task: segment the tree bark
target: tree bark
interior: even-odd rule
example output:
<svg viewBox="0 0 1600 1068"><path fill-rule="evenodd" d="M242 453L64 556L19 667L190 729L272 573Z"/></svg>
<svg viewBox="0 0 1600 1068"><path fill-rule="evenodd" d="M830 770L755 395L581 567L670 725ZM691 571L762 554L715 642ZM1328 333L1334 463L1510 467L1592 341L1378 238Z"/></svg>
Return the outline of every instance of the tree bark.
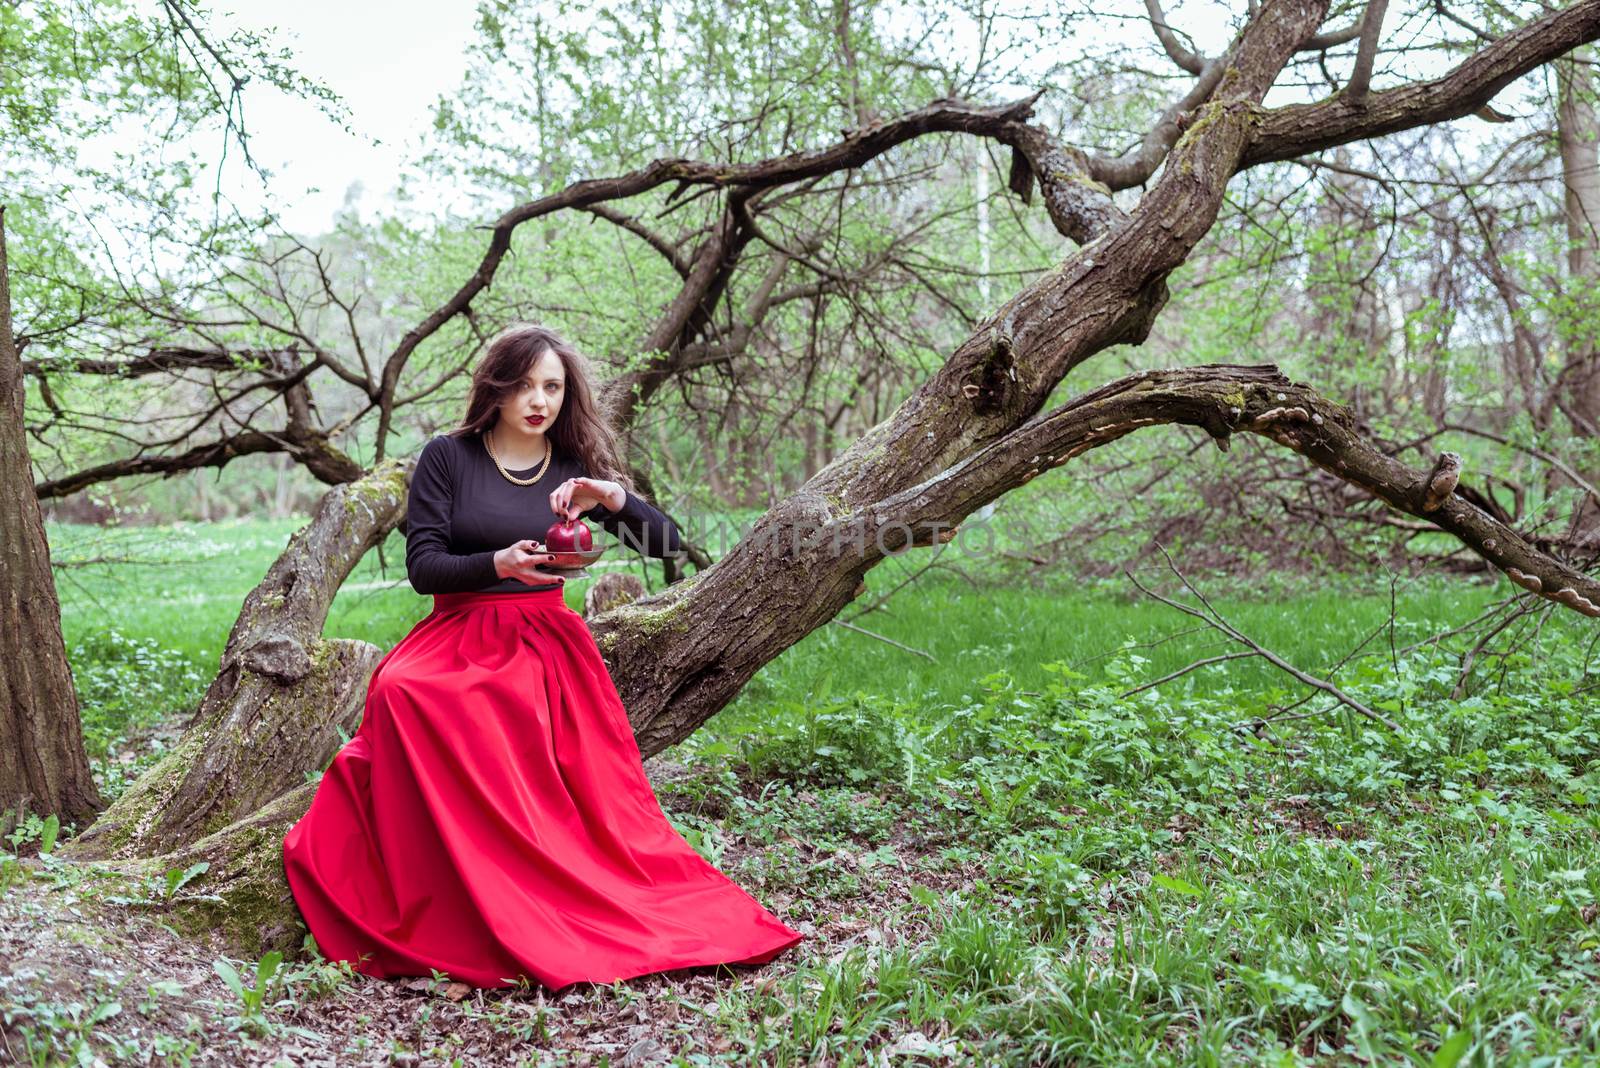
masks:
<svg viewBox="0 0 1600 1068"><path fill-rule="evenodd" d="M1600 314L1600 122L1596 110L1591 49L1582 49L1555 62L1558 87L1557 131L1563 174L1563 217L1567 240L1567 281L1569 297L1578 310L1563 330L1565 360L1555 383L1556 403L1568 417L1577 436L1593 440L1600 437L1600 340L1595 333L1596 316ZM1575 545L1590 549L1600 542L1600 500L1583 491L1569 525L1569 536ZM1575 485L1558 470L1552 469L1549 483L1554 487ZM1592 467L1582 472L1590 485L1600 482L1600 469Z"/></svg>
<svg viewBox="0 0 1600 1068"><path fill-rule="evenodd" d="M776 507L739 546L713 568L590 622L647 756L685 738L727 702L761 666L835 615L862 590L862 576L890 552L953 540L964 517L1039 474L1144 426L1178 423L1205 428L1224 447L1233 433L1250 432L1270 438L1402 512L1423 518L1466 543L1518 585L1585 615L1600 616L1600 582L1547 556L1456 489L1459 468L1444 474L1408 467L1367 444L1349 410L1282 376L1274 367L1203 366L1135 374L1106 384L1025 425L931 478L894 490L857 509L812 487Z"/></svg>
<svg viewBox="0 0 1600 1068"><path fill-rule="evenodd" d="M208 864L204 874L190 882L160 915L184 934L200 939L211 932L219 935L231 954L253 960L274 949L294 958L301 946L307 929L285 878L282 860L283 837L308 809L317 786L305 782L231 824L193 842L155 856L123 858L103 862L99 867L141 880L154 879L160 886L163 874L174 868L184 870L201 861Z"/></svg>
<svg viewBox="0 0 1600 1068"><path fill-rule="evenodd" d="M24 377L12 324L3 206L0 206L0 395L5 407L0 427L0 620L0 727L0 801L7 810L0 814L0 833L9 832L27 811L57 815L63 823L90 822L104 805L93 779L83 740L78 705L64 643L48 545L39 500L35 493L24 425Z"/></svg>

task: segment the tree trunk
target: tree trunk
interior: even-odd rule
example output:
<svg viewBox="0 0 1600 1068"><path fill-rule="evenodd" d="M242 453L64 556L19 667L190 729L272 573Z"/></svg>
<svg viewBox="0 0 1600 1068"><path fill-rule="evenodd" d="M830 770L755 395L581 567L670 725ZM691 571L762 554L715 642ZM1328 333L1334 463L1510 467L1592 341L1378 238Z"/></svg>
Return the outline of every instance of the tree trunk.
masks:
<svg viewBox="0 0 1600 1068"><path fill-rule="evenodd" d="M367 641L321 638L327 612L340 585L366 552L385 538L403 519L410 465L387 460L365 479L329 490L308 525L297 533L263 580L247 598L222 653L220 670L179 744L126 791L88 831L63 846L62 855L80 859L155 855L185 846L249 814L320 772L341 743L340 730L351 735L359 725L367 681L383 653Z"/></svg>
<svg viewBox="0 0 1600 1068"><path fill-rule="evenodd" d="M67 659L41 508L35 492L24 424L24 377L12 326L3 209L0 205L0 398L4 404L4 418L0 422L0 620L0 726L0 801L7 810L0 814L0 833L11 831L26 811L57 815L64 824L89 822L104 805L95 785L84 746L78 704Z"/></svg>
<svg viewBox="0 0 1600 1068"><path fill-rule="evenodd" d="M1557 128L1563 174L1564 195L1563 212L1567 240L1568 294L1578 309L1563 329L1564 366L1558 377L1558 403L1581 439L1600 439L1600 342L1595 333L1596 316L1600 314L1600 121L1597 117L1591 49L1581 49L1555 62L1559 93ZM1568 535L1577 546L1591 549L1600 539L1600 501L1585 493L1572 516ZM1553 467L1549 478L1553 487L1576 485ZM1600 484L1600 469L1592 466L1581 472L1590 485Z"/></svg>
<svg viewBox="0 0 1600 1068"><path fill-rule="evenodd" d="M106 862L101 867L139 879L154 879L159 886L164 873L174 868L185 870L199 861L208 864L204 874L189 883L159 915L176 929L197 939L216 932L233 955L253 960L275 948L291 958L297 954L307 930L287 884L282 862L282 839L307 810L316 789L315 783L304 783L231 824L192 843L155 856L125 858Z"/></svg>

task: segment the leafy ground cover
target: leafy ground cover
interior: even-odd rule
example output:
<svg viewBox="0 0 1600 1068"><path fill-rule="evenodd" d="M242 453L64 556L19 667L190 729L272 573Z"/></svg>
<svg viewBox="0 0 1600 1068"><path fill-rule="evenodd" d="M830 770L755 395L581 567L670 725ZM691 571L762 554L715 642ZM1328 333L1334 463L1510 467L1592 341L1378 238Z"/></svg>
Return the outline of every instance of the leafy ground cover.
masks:
<svg viewBox="0 0 1600 1068"><path fill-rule="evenodd" d="M376 982L319 959L235 961L162 925L162 899L186 891L182 872L161 886L132 887L53 861L48 846L74 830L36 821L12 837L0 859L0 983L5 1053L21 1063L322 1064L1257 1064L1582 1065L1600 1060L1600 731L1585 621L1557 613L1508 657L1485 657L1460 689L1461 642L1416 643L1469 619L1511 589L1458 579L1400 581L1332 577L1259 591L1222 577L1203 581L1220 612L1260 643L1397 723L1393 731L1326 698L1297 705L1306 690L1260 660L1230 660L1139 689L1195 660L1239 648L1123 584L989 587L931 572L855 623L926 655L830 625L768 666L729 709L649 766L664 808L697 849L810 938L764 968L693 969L568 991L473 991L440 977ZM64 621L95 767L108 794L137 772L203 690L233 611L289 531L248 523L179 540L194 570L140 569L122 594L91 583L108 609L64 591ZM336 602L326 633L392 645L429 607L392 573L368 560ZM892 561L868 578L874 593L891 590L909 562ZM176 589L206 593L180 612L159 604Z"/></svg>

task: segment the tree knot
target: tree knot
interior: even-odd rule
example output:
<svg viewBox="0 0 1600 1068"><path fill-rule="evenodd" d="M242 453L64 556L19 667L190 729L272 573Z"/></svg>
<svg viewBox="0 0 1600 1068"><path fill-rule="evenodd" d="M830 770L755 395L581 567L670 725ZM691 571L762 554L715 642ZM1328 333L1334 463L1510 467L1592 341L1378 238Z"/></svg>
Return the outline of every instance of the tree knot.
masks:
<svg viewBox="0 0 1600 1068"><path fill-rule="evenodd" d="M991 414L1002 409L1011 387L1016 380L1014 339L1010 333L996 324L990 327L988 352L978 369L977 380L963 383L962 393L971 403L976 414Z"/></svg>
<svg viewBox="0 0 1600 1068"><path fill-rule="evenodd" d="M311 673L313 666L311 657L301 641L281 632L272 632L255 642L240 655L240 662L250 671L287 685L297 683Z"/></svg>

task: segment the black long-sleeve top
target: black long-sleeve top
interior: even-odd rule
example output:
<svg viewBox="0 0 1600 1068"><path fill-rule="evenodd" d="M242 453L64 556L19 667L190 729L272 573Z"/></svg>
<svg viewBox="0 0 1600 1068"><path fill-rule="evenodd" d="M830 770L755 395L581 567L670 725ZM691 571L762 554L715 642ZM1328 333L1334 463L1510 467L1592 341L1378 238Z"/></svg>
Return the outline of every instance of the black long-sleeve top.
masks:
<svg viewBox="0 0 1600 1068"><path fill-rule="evenodd" d="M407 503L406 562L409 581L418 594L477 591L519 593L559 587L555 582L528 584L515 577L500 578L495 571L494 553L526 538L542 543L548 530L558 519L550 505L549 494L569 477L589 477L579 458L555 451L543 476L534 485L518 485L502 477L479 434L434 436L423 448L412 476ZM629 490L623 508L614 512L599 504L579 516L597 522L625 545L650 557L663 558L682 553L679 531L668 517ZM536 467L509 472L520 478L532 477Z"/></svg>

